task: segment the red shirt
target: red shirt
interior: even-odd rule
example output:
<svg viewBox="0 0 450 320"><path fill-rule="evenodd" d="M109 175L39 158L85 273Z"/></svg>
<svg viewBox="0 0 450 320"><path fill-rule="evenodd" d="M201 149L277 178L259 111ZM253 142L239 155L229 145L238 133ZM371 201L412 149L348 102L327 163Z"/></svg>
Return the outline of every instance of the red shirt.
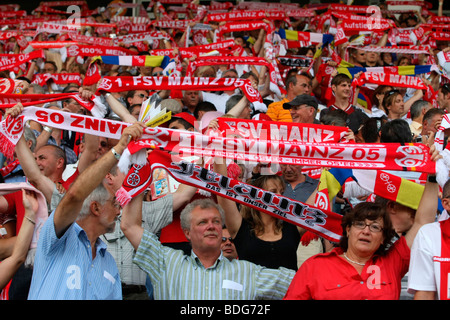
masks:
<svg viewBox="0 0 450 320"><path fill-rule="evenodd" d="M288 300L298 299L305 300L398 300L401 292L401 280L408 270L410 255L410 250L403 236L389 249L389 254L382 256L374 256L366 264L363 269L361 274L347 261L343 258L339 256L343 253L341 248L335 248L330 253L319 254L312 257L305 261L297 272L284 298Z"/></svg>

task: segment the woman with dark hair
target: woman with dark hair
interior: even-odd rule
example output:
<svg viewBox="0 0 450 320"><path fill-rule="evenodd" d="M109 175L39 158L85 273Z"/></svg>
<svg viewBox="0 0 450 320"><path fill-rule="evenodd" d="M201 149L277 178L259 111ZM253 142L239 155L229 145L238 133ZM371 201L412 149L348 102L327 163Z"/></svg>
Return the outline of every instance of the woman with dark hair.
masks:
<svg viewBox="0 0 450 320"><path fill-rule="evenodd" d="M390 219L389 214L383 206L369 202L363 202L356 205L350 212L345 214L342 220L342 236L338 247L329 252L316 255L305 261L298 270L284 298L288 300L295 299L306 300L310 299L319 300L356 300L363 299L398 300L401 292L401 280L408 270L410 258L410 248L419 229L423 225L434 221L437 209L439 187L433 175L429 175L412 227L402 236L398 240L394 241L396 235ZM437 160L439 154L433 146L430 150L433 161Z"/></svg>
<svg viewBox="0 0 450 320"><path fill-rule="evenodd" d="M293 270L297 270L297 257L296 253L300 240L300 234L298 228L294 225L268 214L247 206L241 205L239 211L235 202L223 197L217 197L218 204L225 210L225 224L236 247L239 259L246 260L265 267L272 268L284 267ZM256 187L262 189L281 195L283 194L285 188L285 184L282 178L277 175L262 175L250 184ZM215 171L223 175L227 175L226 167L224 158L221 164L217 159L214 165Z"/></svg>

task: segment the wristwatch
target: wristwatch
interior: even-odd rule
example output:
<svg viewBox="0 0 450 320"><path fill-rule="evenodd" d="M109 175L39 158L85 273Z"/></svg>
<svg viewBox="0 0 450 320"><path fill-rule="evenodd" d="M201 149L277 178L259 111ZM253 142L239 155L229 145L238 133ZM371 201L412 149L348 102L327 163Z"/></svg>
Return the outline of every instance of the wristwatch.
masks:
<svg viewBox="0 0 450 320"><path fill-rule="evenodd" d="M111 148L111 151L114 156L117 160L120 160L121 154L117 153L114 148Z"/></svg>

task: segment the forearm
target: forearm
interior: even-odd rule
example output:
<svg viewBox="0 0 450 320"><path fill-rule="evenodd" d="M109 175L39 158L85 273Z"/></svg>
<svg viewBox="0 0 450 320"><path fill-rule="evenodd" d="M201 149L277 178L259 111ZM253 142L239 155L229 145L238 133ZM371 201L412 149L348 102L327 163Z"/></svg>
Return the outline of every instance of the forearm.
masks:
<svg viewBox="0 0 450 320"><path fill-rule="evenodd" d="M52 131L53 129L49 127L44 127L44 128L36 139L36 143L35 150L39 150L39 148L49 143L48 142L48 141L51 136Z"/></svg>
<svg viewBox="0 0 450 320"><path fill-rule="evenodd" d="M436 217L438 206L438 202L439 184L434 182L427 181L420 201L416 212L415 221L421 225L434 222Z"/></svg>
<svg viewBox="0 0 450 320"><path fill-rule="evenodd" d="M131 200L123 209L122 213L122 217L120 226L122 231L133 246L136 251L142 238L143 231L142 222L142 204L144 193L143 193L138 196L131 199Z"/></svg>
<svg viewBox="0 0 450 320"><path fill-rule="evenodd" d="M184 184L180 184L174 195L173 199L173 203L172 208L173 206L173 212L177 210L188 203L196 193L197 189L196 187L192 187Z"/></svg>
<svg viewBox="0 0 450 320"><path fill-rule="evenodd" d="M435 300L436 298L436 292L432 291L417 291L414 296L414 300Z"/></svg>
<svg viewBox="0 0 450 320"><path fill-rule="evenodd" d="M17 237L11 257L20 263L20 264L24 262L26 258L30 245L33 235L35 227L35 214L26 208L25 213L20 229L19 233Z"/></svg>
<svg viewBox="0 0 450 320"><path fill-rule="evenodd" d="M55 184L49 178L42 174L31 151L26 144L24 137L22 136L19 140L15 148L17 157L26 176L29 182L35 186L39 190L43 193L45 197L47 202L50 203L51 197Z"/></svg>
<svg viewBox="0 0 450 320"><path fill-rule="evenodd" d="M248 102L248 100L245 95L231 110L227 112L227 115L231 115L237 118L238 118L244 109L245 107L246 109Z"/></svg>
<svg viewBox="0 0 450 320"><path fill-rule="evenodd" d="M79 175L67 192L55 211L54 218L55 230L57 235L61 236L65 229L75 221L78 216L84 201L89 194L100 184L110 170L118 161L112 151L109 151L87 168ZM131 139L138 139L143 133L143 123L137 123L125 128L119 141L113 148L120 156L123 153Z"/></svg>
<svg viewBox="0 0 450 320"><path fill-rule="evenodd" d="M113 112L119 116L124 122L133 123L137 121L135 117L132 116L128 110L124 107L122 103L121 103L111 94L105 94L105 97L106 101L111 108Z"/></svg>

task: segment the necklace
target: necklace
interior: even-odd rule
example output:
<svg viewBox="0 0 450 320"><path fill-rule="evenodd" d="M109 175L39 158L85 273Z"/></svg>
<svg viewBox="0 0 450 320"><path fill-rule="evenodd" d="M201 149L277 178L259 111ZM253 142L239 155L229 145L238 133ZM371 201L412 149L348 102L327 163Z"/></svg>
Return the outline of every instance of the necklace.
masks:
<svg viewBox="0 0 450 320"><path fill-rule="evenodd" d="M352 260L347 257L346 252L343 253L343 254L346 259L346 260L350 262L361 266L365 266L365 263L360 263Z"/></svg>

